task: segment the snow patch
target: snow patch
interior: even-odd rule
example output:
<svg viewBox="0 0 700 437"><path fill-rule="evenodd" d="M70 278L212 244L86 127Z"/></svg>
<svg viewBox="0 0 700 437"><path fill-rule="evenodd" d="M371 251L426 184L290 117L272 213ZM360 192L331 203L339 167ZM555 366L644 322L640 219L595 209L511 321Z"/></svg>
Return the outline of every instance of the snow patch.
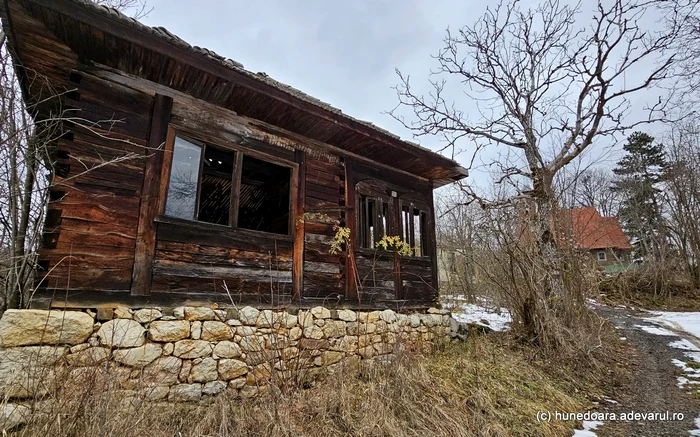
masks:
<svg viewBox="0 0 700 437"><path fill-rule="evenodd" d="M700 338L700 312L670 312L652 311L651 313L655 317L647 318L645 320L675 329L679 329L692 335Z"/></svg>
<svg viewBox="0 0 700 437"><path fill-rule="evenodd" d="M575 429L572 437L597 437L597 434L594 432L592 432L604 423L600 421L583 421L583 429L581 430Z"/></svg>
<svg viewBox="0 0 700 437"><path fill-rule="evenodd" d="M694 422L696 429L688 431L691 436L700 436L700 416L696 417L698 418L695 418Z"/></svg>
<svg viewBox="0 0 700 437"><path fill-rule="evenodd" d="M669 343L669 346L678 349L682 350L695 351L700 351L700 348L696 347L694 344L689 341L685 339L680 340Z"/></svg>
<svg viewBox="0 0 700 437"><path fill-rule="evenodd" d="M650 326L646 325L635 325L634 327L641 329L641 330L650 334L666 336L676 336L678 335L668 330L663 328Z"/></svg>
<svg viewBox="0 0 700 437"><path fill-rule="evenodd" d="M512 318L507 309L489 306L489 302L485 299L480 299L477 297L478 304L468 303L466 298L462 295L453 297L443 304L443 307L452 310L452 316L457 322L474 324L490 328L494 331L506 331L510 329Z"/></svg>

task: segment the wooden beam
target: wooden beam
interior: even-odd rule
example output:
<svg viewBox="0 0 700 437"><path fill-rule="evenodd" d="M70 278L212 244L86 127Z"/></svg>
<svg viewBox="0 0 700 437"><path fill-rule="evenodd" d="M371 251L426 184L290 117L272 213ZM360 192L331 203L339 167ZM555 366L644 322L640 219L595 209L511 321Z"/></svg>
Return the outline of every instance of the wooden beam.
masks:
<svg viewBox="0 0 700 437"><path fill-rule="evenodd" d="M297 196L295 208L292 212L292 219L295 226L295 235L293 255L293 270L292 274L293 288L293 301L299 302L303 296L304 280L303 282L304 266L305 232L304 218L305 208L306 176L306 154L302 151L295 151L295 159L298 164L297 177L297 181L298 190L292 192L292 196Z"/></svg>
<svg viewBox="0 0 700 437"><path fill-rule="evenodd" d="M345 212L346 221L345 226L350 229L350 236L346 250L346 299L351 300L358 300L357 281L357 268L355 262L355 257L356 245L361 237L358 233L356 199L355 180L353 168L353 162L350 160L345 160L345 198L346 214Z"/></svg>
<svg viewBox="0 0 700 437"><path fill-rule="evenodd" d="M139 214L138 230L134 255L134 264L131 287L131 294L135 296L147 296L150 292L153 264L155 252L156 232L156 224L154 220L158 212L159 200L161 168L163 164L163 146L166 139L172 106L172 98L156 94L151 119L151 125L146 159Z"/></svg>

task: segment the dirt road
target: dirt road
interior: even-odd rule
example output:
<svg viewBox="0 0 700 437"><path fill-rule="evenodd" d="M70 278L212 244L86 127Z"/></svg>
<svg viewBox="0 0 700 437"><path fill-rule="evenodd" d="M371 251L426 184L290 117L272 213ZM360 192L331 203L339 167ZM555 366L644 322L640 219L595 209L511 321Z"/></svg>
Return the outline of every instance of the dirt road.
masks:
<svg viewBox="0 0 700 437"><path fill-rule="evenodd" d="M677 363L690 361L684 350L669 346L670 343L685 339L700 348L700 340L688 334L661 329L648 321L643 320L643 314L632 315L630 310L596 305L596 312L610 321L617 327L621 338L625 339L636 351L631 358L635 375L633 383L626 387L619 399L601 405L597 411L606 412L613 412L618 415L631 412L648 413L658 412L683 413L683 420L655 420L607 421L595 431L598 437L630 437L634 436L655 437L665 436L676 437L696 435L700 436L700 429L694 435L688 431L696 429L695 419L700 415L700 399L688 392L700 388L700 384L692 384L693 380L700 383L700 378L693 379L687 371L693 369L683 369ZM679 388L679 383L684 381L683 388Z"/></svg>

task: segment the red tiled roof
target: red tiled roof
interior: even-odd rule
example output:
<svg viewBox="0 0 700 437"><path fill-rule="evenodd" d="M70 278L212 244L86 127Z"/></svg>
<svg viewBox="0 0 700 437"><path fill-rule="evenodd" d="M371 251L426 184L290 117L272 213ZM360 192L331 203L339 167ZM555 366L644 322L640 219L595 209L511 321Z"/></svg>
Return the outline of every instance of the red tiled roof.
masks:
<svg viewBox="0 0 700 437"><path fill-rule="evenodd" d="M568 211L570 215L573 232L573 239L575 247L590 249L606 249L610 248L621 249L633 249L628 238L622 230L617 217L602 217L594 207L587 207L585 208L575 208Z"/></svg>

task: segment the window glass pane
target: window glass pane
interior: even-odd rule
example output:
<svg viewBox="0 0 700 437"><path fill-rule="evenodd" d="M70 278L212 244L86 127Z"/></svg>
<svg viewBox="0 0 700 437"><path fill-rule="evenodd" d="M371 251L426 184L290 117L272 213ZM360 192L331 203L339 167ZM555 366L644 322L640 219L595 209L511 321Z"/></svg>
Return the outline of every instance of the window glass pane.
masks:
<svg viewBox="0 0 700 437"><path fill-rule="evenodd" d="M291 169L286 167L263 161L244 155L242 164L238 222L240 228L283 234L289 234L290 186Z"/></svg>
<svg viewBox="0 0 700 437"><path fill-rule="evenodd" d="M204 154L204 161L202 167L202 179L201 183L198 215L197 219L201 221L223 225L228 225L230 220L232 178L234 163L234 152L222 150L207 145Z"/></svg>
<svg viewBox="0 0 700 437"><path fill-rule="evenodd" d="M174 217L192 220L195 218L195 211L200 160L201 152L201 147L181 138L176 137L174 145L173 157L165 210L166 215Z"/></svg>

